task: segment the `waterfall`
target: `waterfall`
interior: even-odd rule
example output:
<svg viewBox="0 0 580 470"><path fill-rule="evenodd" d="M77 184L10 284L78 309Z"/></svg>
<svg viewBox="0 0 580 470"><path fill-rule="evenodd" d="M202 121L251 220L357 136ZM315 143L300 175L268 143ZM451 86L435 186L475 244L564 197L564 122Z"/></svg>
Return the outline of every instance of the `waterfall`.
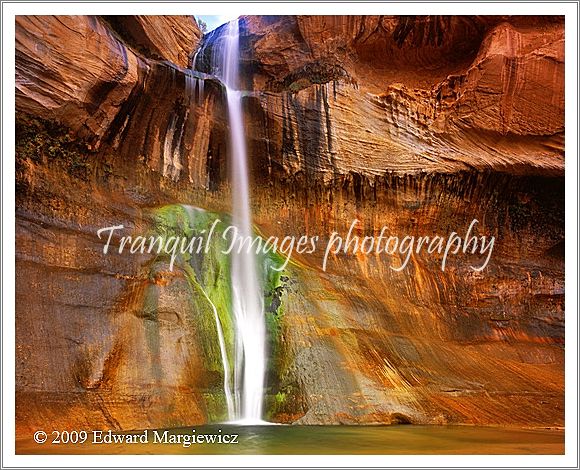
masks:
<svg viewBox="0 0 580 470"><path fill-rule="evenodd" d="M235 372L238 377L242 376L241 391L241 405L238 410L238 419L247 422L257 422L261 421L265 365L265 328L262 293L258 280L255 254L248 250L232 251L232 288L234 300L233 307L236 324L236 334L238 338L236 351ZM233 225L237 227L239 236L244 238L252 236L251 214L250 209L248 168L241 99L238 82L239 78L239 30L238 19L228 23L226 32L223 40L221 78L226 88L230 131L230 140L232 175Z"/></svg>
<svg viewBox="0 0 580 470"><path fill-rule="evenodd" d="M235 408L234 401L231 390L230 377L230 371L223 331L216 306L211 300L205 291L201 288L202 292L212 308L216 325L216 329L218 336L220 351L224 372L224 390L229 418L231 419L235 414Z"/></svg>
<svg viewBox="0 0 580 470"><path fill-rule="evenodd" d="M198 279L200 290L210 305L213 312L216 327L216 331L218 338L218 342L224 375L224 380L223 380L228 416L230 420L236 416L234 400L232 392L231 379L231 370L227 354L227 349L222 326L216 305L214 303L206 292L204 288L202 279ZM193 224L197 214L204 211L203 210L186 205L181 205L187 213L190 221Z"/></svg>
<svg viewBox="0 0 580 470"><path fill-rule="evenodd" d="M232 306L235 322L235 346L234 383L235 421L246 424L261 424L266 360L265 341L266 330L264 316L263 295L258 276L256 256L251 250L233 250L231 257ZM239 85L239 27L238 20L233 20L223 27L224 31L213 46L212 61L212 73L220 79L226 88L230 134L230 146L232 201L232 221L237 230L237 236L245 239L252 236L248 167L241 100L242 96Z"/></svg>

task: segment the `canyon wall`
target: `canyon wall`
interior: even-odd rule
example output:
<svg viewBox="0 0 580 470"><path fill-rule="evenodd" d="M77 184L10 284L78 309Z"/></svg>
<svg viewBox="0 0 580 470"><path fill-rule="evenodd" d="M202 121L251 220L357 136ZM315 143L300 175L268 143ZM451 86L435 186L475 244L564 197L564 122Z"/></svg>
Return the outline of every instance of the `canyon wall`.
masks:
<svg viewBox="0 0 580 470"><path fill-rule="evenodd" d="M558 17L374 17L268 16L240 18L244 103L253 188L252 197L256 229L267 236L346 234L353 218L359 220L356 235L375 235L386 225L390 234L421 236L465 231L473 219L478 219L477 233L497 237L489 267L478 273L469 268L479 258L460 256L441 271L441 259L413 256L406 271L393 271L401 259L370 256L331 256L327 271L321 271L322 252L300 256L266 291L270 352L266 412L271 421L307 424L356 423L451 423L563 426L564 265L564 20ZM98 228L124 224L122 235L198 230L207 219L184 215L183 203L225 215L229 210L227 112L222 85L209 75L210 57L223 29L204 35L188 17L43 17L17 17L16 45L17 423L19 433L49 424L127 429L186 425L224 418L223 376L203 289L223 297L227 269L219 257L184 261L172 272L163 258L103 254ZM196 70L187 68L197 51Z"/></svg>

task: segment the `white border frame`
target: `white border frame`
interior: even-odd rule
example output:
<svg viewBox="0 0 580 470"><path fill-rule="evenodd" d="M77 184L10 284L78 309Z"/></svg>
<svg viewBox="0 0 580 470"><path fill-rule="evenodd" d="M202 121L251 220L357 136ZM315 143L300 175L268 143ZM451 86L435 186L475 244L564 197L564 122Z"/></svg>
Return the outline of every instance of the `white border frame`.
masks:
<svg viewBox="0 0 580 470"><path fill-rule="evenodd" d="M8 467L128 467L148 468L155 467L261 467L265 466L324 467L455 467L560 467L577 468L578 436L578 300L577 296L578 276L578 73L578 5L574 2L513 2L477 3L437 2L405 3L258 3L210 3L182 2L178 3L98 2L10 3L2 2L2 31L3 64L2 85L3 121L2 162L2 269L3 279L2 332L2 389L3 393L2 464ZM566 265L566 316L565 383L566 454L561 456L521 455L502 456L498 455L457 456L441 455L410 456L398 455L315 455L311 456L293 455L286 456L266 455L60 455L15 455L15 245L15 165L14 161L15 135L14 115L15 103L15 16L31 14L137 14L218 14L222 11L243 14L334 14L407 14L490 15L497 14L566 15L565 33L566 153Z"/></svg>

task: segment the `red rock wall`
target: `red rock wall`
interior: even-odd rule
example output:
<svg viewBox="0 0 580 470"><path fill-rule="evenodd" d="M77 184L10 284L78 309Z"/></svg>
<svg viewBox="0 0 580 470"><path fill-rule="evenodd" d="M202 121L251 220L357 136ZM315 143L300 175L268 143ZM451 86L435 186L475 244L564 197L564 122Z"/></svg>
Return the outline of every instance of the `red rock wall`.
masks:
<svg viewBox="0 0 580 470"><path fill-rule="evenodd" d="M387 422L563 425L564 171L564 26L562 17L243 17L242 22L242 67L249 92L244 102L253 184L254 218L263 233L283 235L307 232L324 236L344 230L355 216L361 221L360 234L372 234L385 224L398 234L447 233L476 219L498 239L490 267L479 276L467 269L465 258L442 273L436 261L414 259L410 270L396 275L379 258L335 258L328 272L321 272L319 257L298 257L287 274L297 284L285 292L279 352L271 359L268 374L268 409L271 420L314 424ZM191 92L191 73L184 68L200 33L188 20L167 18L21 17L17 19L16 76L16 112L23 125L17 137L17 409L19 431L49 422L73 426L86 421L122 429L185 425L208 420L205 392L220 379L205 372L199 359L200 339L187 322L200 314L179 277L160 284L137 261L102 256L94 232L101 226L124 223L133 229L147 227L143 210L173 201L227 212L230 200L227 163L228 143L223 90L217 81L206 78L203 96ZM48 131L50 146L25 131L33 118L60 123L66 131ZM166 317L185 321L151 322L143 300L151 293ZM200 69L208 71L211 38L198 57ZM281 404L272 399L276 393L286 397Z"/></svg>

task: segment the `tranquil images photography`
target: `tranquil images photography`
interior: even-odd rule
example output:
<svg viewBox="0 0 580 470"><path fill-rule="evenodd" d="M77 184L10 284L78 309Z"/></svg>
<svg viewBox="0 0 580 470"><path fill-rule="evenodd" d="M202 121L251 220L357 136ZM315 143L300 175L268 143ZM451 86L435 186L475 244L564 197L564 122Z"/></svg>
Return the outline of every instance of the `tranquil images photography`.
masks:
<svg viewBox="0 0 580 470"><path fill-rule="evenodd" d="M565 16L331 15L327 15L94 15L15 15L15 240L15 454L209 454L213 455L564 454L565 256L565 103Z"/></svg>

